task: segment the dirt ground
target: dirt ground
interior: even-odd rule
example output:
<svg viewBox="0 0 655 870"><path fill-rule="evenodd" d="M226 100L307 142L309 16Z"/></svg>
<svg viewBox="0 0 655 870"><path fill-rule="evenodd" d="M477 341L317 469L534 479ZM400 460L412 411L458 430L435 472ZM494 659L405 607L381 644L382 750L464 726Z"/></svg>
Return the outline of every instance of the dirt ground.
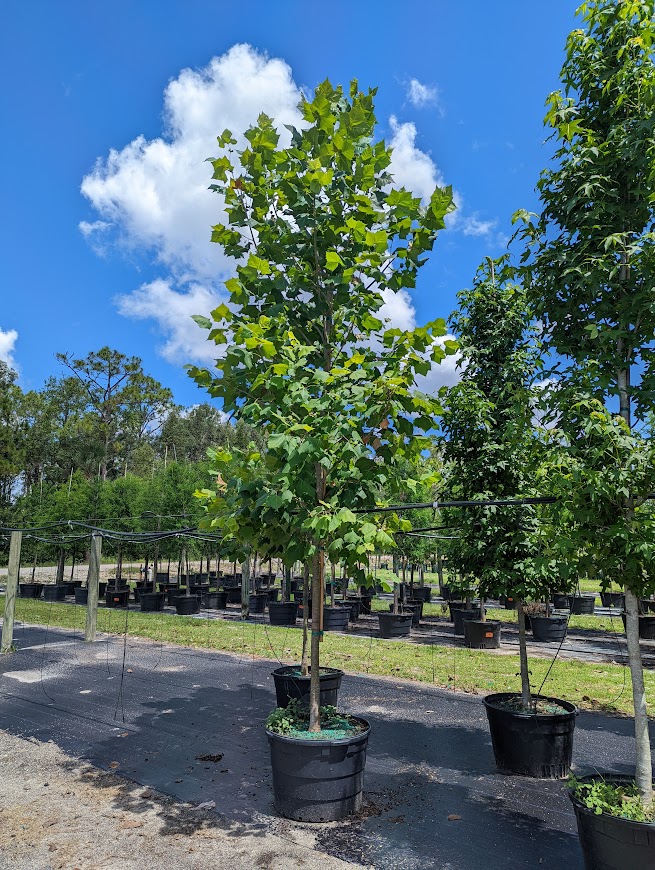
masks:
<svg viewBox="0 0 655 870"><path fill-rule="evenodd" d="M234 825L227 826L213 808L192 807L139 785L123 777L97 769L63 753L55 744L23 739L0 730L0 870L188 870L211 870L228 867L232 870L313 870L335 870L362 866L344 862L314 850L315 835L309 828L279 821L279 833L271 833L264 825L258 834L240 832Z"/></svg>

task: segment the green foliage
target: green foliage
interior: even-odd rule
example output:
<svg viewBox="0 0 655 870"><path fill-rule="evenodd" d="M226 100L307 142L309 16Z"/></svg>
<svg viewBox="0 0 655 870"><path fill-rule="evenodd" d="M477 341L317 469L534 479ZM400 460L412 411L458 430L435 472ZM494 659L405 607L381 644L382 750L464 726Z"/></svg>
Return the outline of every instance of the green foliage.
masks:
<svg viewBox="0 0 655 870"><path fill-rule="evenodd" d="M212 239L241 261L235 277L226 282L230 302L211 312L209 338L221 348L216 375L205 369L188 367L193 380L223 401L225 410L268 435L266 455L242 451L234 471L235 452L215 459L226 486L210 501L209 520L263 551L262 530L289 548L289 559L309 560L320 546L331 561L346 561L352 575L362 577L359 565L368 554L394 545L389 534L401 525L397 517L387 517L384 527L354 509L374 504L380 493L399 491L399 464L405 460L419 467L417 459L432 444L427 436L439 407L435 399L416 392L415 378L455 349L437 342L447 331L442 319L415 330L389 329L379 316L385 293L411 287L453 205L451 189L436 189L426 206L405 189L395 190L387 170L392 156L384 142L375 142L374 90L362 94L354 82L349 95L325 82L300 106L307 126L289 129L291 144L284 148L270 118L263 115L245 134L250 146L235 155L229 133L218 138L222 154L214 161L214 189L224 197L228 223L213 227Z"/></svg>
<svg viewBox="0 0 655 870"><path fill-rule="evenodd" d="M538 444L533 428L533 384L539 368L538 343L530 326L532 315L523 286L514 282L515 273L505 258L480 267L473 288L458 293L460 308L452 319L462 349L461 383L443 391L445 409L442 420L444 461L448 464L449 493L465 499L489 499L518 498L534 494ZM449 560L469 581L475 579L484 598L513 593L523 598L543 595L545 581L538 557L541 551L537 508L530 506L490 506L472 507L456 513L457 538L448 545Z"/></svg>
<svg viewBox="0 0 655 870"><path fill-rule="evenodd" d="M275 708L267 717L265 727L274 733L284 736L303 736L309 739L320 739L323 735L331 738L346 737L359 730L361 726L346 715L338 713L336 707L329 705L320 706L321 731L316 733L309 733L309 705L301 703L298 699L291 699L286 708Z"/></svg>
<svg viewBox="0 0 655 870"><path fill-rule="evenodd" d="M639 790L634 782L622 785L606 781L600 776L590 782L582 782L573 775L569 775L568 786L575 797L585 806L597 815L606 814L636 822L652 822L655 818L653 808L648 809L644 807Z"/></svg>

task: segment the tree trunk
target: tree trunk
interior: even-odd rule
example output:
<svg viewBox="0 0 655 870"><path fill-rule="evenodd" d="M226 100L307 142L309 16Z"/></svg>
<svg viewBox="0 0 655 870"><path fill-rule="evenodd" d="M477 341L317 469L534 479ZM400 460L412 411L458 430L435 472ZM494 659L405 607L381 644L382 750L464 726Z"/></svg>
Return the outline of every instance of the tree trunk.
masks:
<svg viewBox="0 0 655 870"><path fill-rule="evenodd" d="M440 593L441 595L443 591L443 559L440 551L438 548L437 555L437 567L438 581Z"/></svg>
<svg viewBox="0 0 655 870"><path fill-rule="evenodd" d="M532 699L529 680L528 662L526 642L526 637L525 616L522 599L517 599L518 624L519 640L520 663L521 685L521 694L523 707L527 710L531 709Z"/></svg>
<svg viewBox="0 0 655 870"><path fill-rule="evenodd" d="M635 780L645 806L649 807L653 800L651 748L650 744L648 716L644 682L643 664L639 642L639 600L627 586L625 592L626 624L626 632L629 666L632 684L633 696L636 748L636 763Z"/></svg>
<svg viewBox="0 0 655 870"><path fill-rule="evenodd" d="M312 574L312 616L310 682L310 715L309 732L317 732L321 730L320 717L320 643L322 632L322 615L324 586L323 581L324 551L319 546L314 557L314 568Z"/></svg>
<svg viewBox="0 0 655 870"><path fill-rule="evenodd" d="M480 621L485 622L486 620L486 616L485 599L481 593L480 598Z"/></svg>
<svg viewBox="0 0 655 870"><path fill-rule="evenodd" d="M241 607L241 616L242 620L248 619L249 615L250 576L250 557L247 553L242 565L242 584Z"/></svg>
<svg viewBox="0 0 655 870"><path fill-rule="evenodd" d="M59 549L58 560L56 572L56 584L62 584L64 580L65 562L65 552L63 547Z"/></svg>

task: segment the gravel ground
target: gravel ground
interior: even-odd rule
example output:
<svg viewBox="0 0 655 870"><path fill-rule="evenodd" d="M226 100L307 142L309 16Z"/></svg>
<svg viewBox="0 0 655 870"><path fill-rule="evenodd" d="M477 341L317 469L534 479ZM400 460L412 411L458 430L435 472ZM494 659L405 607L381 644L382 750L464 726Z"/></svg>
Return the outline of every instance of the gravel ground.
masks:
<svg viewBox="0 0 655 870"><path fill-rule="evenodd" d="M212 808L201 809L175 800L114 773L105 772L64 753L53 743L21 738L0 730L0 870L160 870L165 867L186 870L228 867L232 870L311 870L320 866L321 870L361 867L313 850L315 836L305 827L290 826L284 837L268 832L246 833L233 823L224 823Z"/></svg>

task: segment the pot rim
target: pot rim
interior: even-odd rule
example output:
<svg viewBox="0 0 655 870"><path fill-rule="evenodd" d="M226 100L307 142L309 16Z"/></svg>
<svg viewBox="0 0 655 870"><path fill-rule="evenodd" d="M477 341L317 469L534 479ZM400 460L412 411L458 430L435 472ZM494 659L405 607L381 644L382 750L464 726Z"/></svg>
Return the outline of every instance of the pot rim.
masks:
<svg viewBox="0 0 655 870"><path fill-rule="evenodd" d="M283 676L287 676L286 671L292 670L302 667L298 664L292 665L283 665L275 669L271 674L274 676L278 675ZM324 666L320 666L320 670L330 672L324 675L325 676L333 677L334 676L340 674L344 677L345 673L343 670L336 668L332 668ZM310 680L310 673L306 676L302 676L302 675L294 677L294 679Z"/></svg>
<svg viewBox="0 0 655 870"><path fill-rule="evenodd" d="M536 695L532 695L532 699L551 701L560 705L573 708L564 713L531 713L515 710L511 710L493 703L493 700L500 698L520 697L521 692L504 692L502 693L491 693L485 696L482 701L485 708L496 710L518 719L541 719L545 721L552 721L559 718L563 719L579 715L579 708L572 702L550 696Z"/></svg>
<svg viewBox="0 0 655 870"><path fill-rule="evenodd" d="M392 612L378 611L377 613L378 617L389 618L394 617L404 619L413 619L413 613L399 613L395 614Z"/></svg>
<svg viewBox="0 0 655 870"><path fill-rule="evenodd" d="M359 716L350 716L350 718L365 725L366 729L358 734L348 737L332 739L331 738L319 739L306 739L282 735L265 728L265 732L269 740L273 739L291 745L322 747L354 744L368 740L371 730L370 722L364 718Z"/></svg>

